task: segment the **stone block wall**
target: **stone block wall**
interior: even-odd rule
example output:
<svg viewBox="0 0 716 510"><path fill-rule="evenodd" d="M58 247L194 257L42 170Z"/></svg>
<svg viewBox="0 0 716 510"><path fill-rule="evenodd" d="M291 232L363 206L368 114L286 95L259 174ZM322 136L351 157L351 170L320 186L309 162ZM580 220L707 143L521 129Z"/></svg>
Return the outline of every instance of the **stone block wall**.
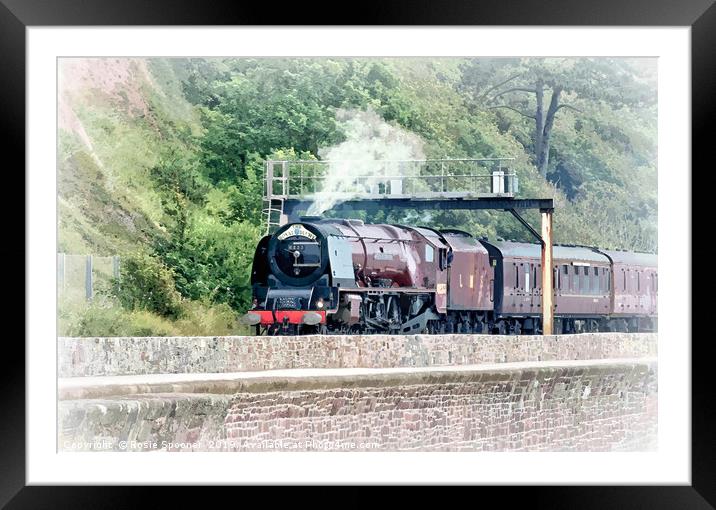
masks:
<svg viewBox="0 0 716 510"><path fill-rule="evenodd" d="M230 405L225 424L229 450L388 451L583 451L648 450L656 446L656 412L655 371L645 366L611 367L597 369L539 369L522 371L512 374L491 374L470 382L410 385L385 388L335 389L328 390L236 395Z"/></svg>
<svg viewBox="0 0 716 510"><path fill-rule="evenodd" d="M269 337L244 336L214 337L59 338L58 371L60 377L172 373L220 373L299 368L344 368L361 367L374 368L439 366L532 361L606 359L657 356L657 334L589 333L574 335L531 336L462 335L425 335L391 336L385 335Z"/></svg>
<svg viewBox="0 0 716 510"><path fill-rule="evenodd" d="M130 395L60 401L59 450L90 449L124 451L444 451L615 451L654 450L657 436L657 368L653 360L613 360L598 362L540 362L448 368L443 370L389 371L355 377L348 368L331 377L306 376L245 379L236 393L233 385L227 394L183 393Z"/></svg>
<svg viewBox="0 0 716 510"><path fill-rule="evenodd" d="M224 422L231 397L227 395L197 394L148 394L119 396L107 399L62 400L58 404L58 451L211 451L211 447L225 438Z"/></svg>

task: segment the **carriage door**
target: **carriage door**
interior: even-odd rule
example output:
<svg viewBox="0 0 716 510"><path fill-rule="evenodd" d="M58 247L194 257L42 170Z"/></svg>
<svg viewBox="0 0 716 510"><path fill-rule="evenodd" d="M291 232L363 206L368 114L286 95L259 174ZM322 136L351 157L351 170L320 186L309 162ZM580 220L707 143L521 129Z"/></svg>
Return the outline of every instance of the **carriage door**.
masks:
<svg viewBox="0 0 716 510"><path fill-rule="evenodd" d="M447 248L438 248L438 261L436 275L436 300L435 298L436 307L439 313L446 313L447 309L448 276L447 257Z"/></svg>

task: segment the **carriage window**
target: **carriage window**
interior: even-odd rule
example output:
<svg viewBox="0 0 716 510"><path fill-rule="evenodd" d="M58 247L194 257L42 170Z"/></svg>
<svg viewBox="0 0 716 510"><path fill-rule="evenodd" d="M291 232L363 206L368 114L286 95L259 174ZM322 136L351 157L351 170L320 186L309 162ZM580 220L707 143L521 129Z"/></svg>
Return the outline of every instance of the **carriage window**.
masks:
<svg viewBox="0 0 716 510"><path fill-rule="evenodd" d="M590 289L590 284L589 267L584 267L583 270L584 270L583 279L583 291L584 289L586 293L589 293Z"/></svg>
<svg viewBox="0 0 716 510"><path fill-rule="evenodd" d="M610 291L611 291L611 282L610 273L609 269L605 269L606 278L607 284L607 290Z"/></svg>
<svg viewBox="0 0 716 510"><path fill-rule="evenodd" d="M574 274L573 283L573 291L577 291L581 290L582 286L581 277L580 272L581 274L581 268L577 266L574 266L573 269Z"/></svg>
<svg viewBox="0 0 716 510"><path fill-rule="evenodd" d="M593 283L592 287L595 294L598 294L601 288L599 276L599 268L594 266L593 271Z"/></svg>
<svg viewBox="0 0 716 510"><path fill-rule="evenodd" d="M553 284L554 288L560 288L560 275L558 266L555 266L553 273Z"/></svg>
<svg viewBox="0 0 716 510"><path fill-rule="evenodd" d="M519 287L519 266L515 266L515 284L514 288L518 289Z"/></svg>
<svg viewBox="0 0 716 510"><path fill-rule="evenodd" d="M573 268L572 266L572 272L573 276L571 282L571 290L574 291L578 291L579 289L580 282L579 277L579 267L574 266Z"/></svg>
<svg viewBox="0 0 716 510"><path fill-rule="evenodd" d="M637 271L637 291L640 291L640 275L641 271Z"/></svg>
<svg viewBox="0 0 716 510"><path fill-rule="evenodd" d="M434 248L430 245L426 244L425 249L425 261L428 262L433 262L434 260Z"/></svg>
<svg viewBox="0 0 716 510"><path fill-rule="evenodd" d="M623 289L625 292L627 287L626 280L627 276L626 275L626 270L622 269L623 275Z"/></svg>
<svg viewBox="0 0 716 510"><path fill-rule="evenodd" d="M561 281L561 275L559 271L559 268L556 268L556 273L557 277L556 278L558 287L561 289L562 288Z"/></svg>
<svg viewBox="0 0 716 510"><path fill-rule="evenodd" d="M655 292L656 291L658 291L658 273L654 273Z"/></svg>

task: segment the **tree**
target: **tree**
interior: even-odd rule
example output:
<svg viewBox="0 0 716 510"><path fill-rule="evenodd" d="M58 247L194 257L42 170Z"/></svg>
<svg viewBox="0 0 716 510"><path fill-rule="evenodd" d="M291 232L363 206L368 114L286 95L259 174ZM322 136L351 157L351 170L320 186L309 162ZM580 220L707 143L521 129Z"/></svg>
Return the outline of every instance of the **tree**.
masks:
<svg viewBox="0 0 716 510"><path fill-rule="evenodd" d="M576 111L581 112L577 107L564 103L560 103L560 96L565 87L553 82L545 82L544 78L538 75L534 84L534 88L513 87L498 93L490 98L491 103L512 92L527 92L535 95L536 108L534 114L529 114L505 104L490 106L489 109L506 108L514 110L524 116L535 119L534 147L535 163L541 175L546 177L549 159L550 142L555 116L561 108L571 108ZM548 108L544 110L545 90L549 91L550 98ZM520 76L514 76L501 85L506 85L510 81L515 80Z"/></svg>
<svg viewBox="0 0 716 510"><path fill-rule="evenodd" d="M533 161L542 177L547 177L550 160L550 151L556 114L562 109L569 109L582 114L583 108L574 104L585 103L592 104L604 101L613 106L642 106L655 101L655 94L651 94L651 89L636 81L627 61L608 59L499 59L475 60L464 72L463 87L472 90L477 102L486 109L512 111L530 120L533 125L531 145Z"/></svg>
<svg viewBox="0 0 716 510"><path fill-rule="evenodd" d="M206 188L197 169L196 157L179 148L170 145L166 148L157 165L150 169L150 175L154 180L160 192L161 201L166 215L173 220L172 231L179 241L183 241L188 220L190 202L201 203Z"/></svg>

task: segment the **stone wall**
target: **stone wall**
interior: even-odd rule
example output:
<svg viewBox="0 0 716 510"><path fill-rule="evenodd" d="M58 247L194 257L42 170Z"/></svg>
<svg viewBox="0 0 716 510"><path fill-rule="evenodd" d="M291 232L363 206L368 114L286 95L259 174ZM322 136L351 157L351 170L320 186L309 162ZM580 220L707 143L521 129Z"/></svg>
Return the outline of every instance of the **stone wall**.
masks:
<svg viewBox="0 0 716 510"><path fill-rule="evenodd" d="M327 375L316 375L316 371L295 371L294 376L248 374L212 382L212 393L182 393L188 389L202 391L200 386L192 386L189 375L185 383L173 383L178 392L122 395L121 384L115 385L120 395L60 401L59 445L61 450L85 449L143 451L262 451L267 450L310 451L563 451L653 450L656 444L657 422L657 375L655 358L638 360L544 361L426 369L336 370ZM126 385L125 392L136 392L136 386ZM86 396L98 395L88 386ZM219 386L232 383L225 392Z"/></svg>
<svg viewBox="0 0 716 510"><path fill-rule="evenodd" d="M459 335L360 336L230 337L59 338L58 371L60 377L172 373L219 373L297 368L407 367L560 360L578 360L656 356L657 334L590 333L575 335L531 336Z"/></svg>
<svg viewBox="0 0 716 510"><path fill-rule="evenodd" d="M331 451L582 451L646 450L654 448L656 435L655 373L642 366L600 370L527 370L504 378L496 377L474 382L358 389L341 389L306 392L269 393L261 395L239 394L232 400L225 424L229 449L255 451L265 449Z"/></svg>
<svg viewBox="0 0 716 510"><path fill-rule="evenodd" d="M118 396L108 399L62 400L58 406L58 451L211 451L210 446L226 438L224 422L231 397L227 395L195 394L146 394Z"/></svg>

